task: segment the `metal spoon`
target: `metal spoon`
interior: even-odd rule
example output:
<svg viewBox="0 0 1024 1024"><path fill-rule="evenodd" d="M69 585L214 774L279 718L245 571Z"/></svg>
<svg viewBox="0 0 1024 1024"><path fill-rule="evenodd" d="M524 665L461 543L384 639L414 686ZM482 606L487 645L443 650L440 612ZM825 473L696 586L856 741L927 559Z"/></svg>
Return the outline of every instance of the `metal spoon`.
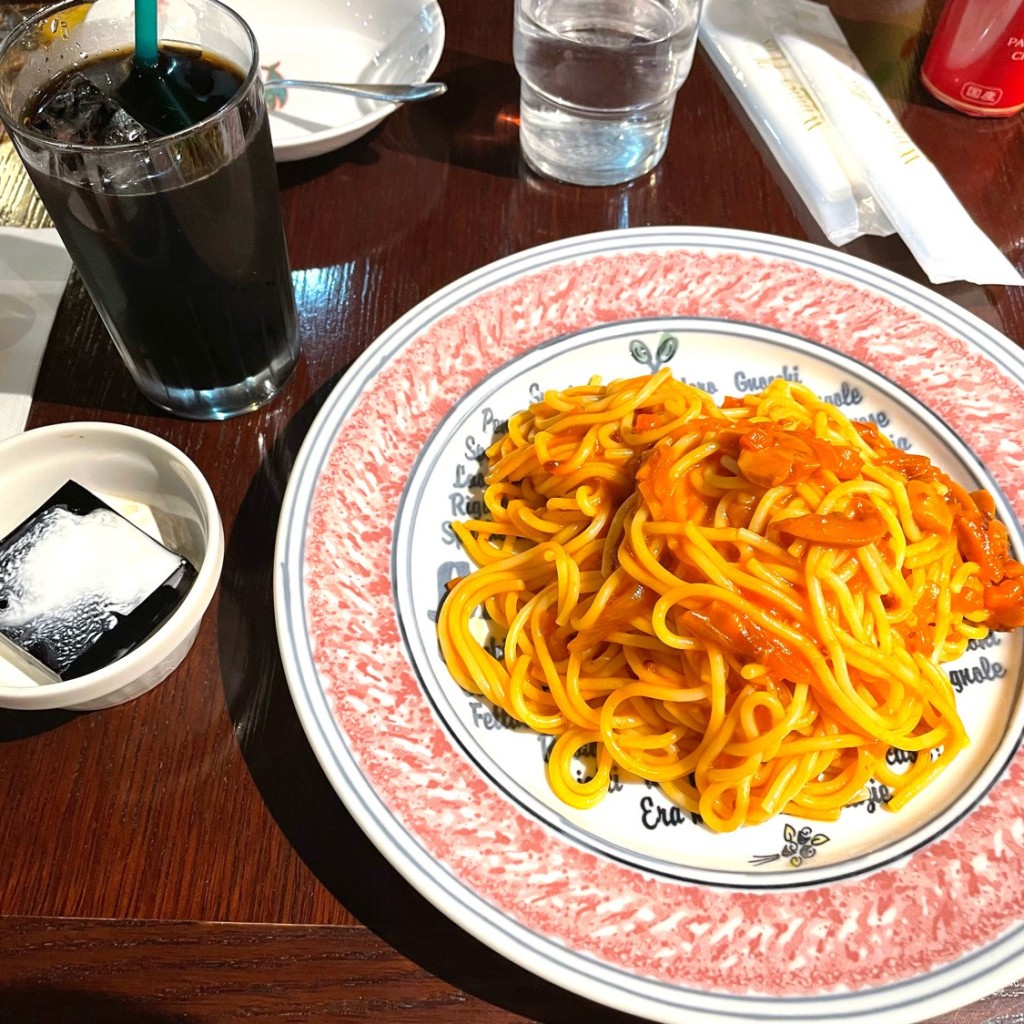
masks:
<svg viewBox="0 0 1024 1024"><path fill-rule="evenodd" d="M393 102L410 102L428 99L442 95L447 91L447 85L439 82L429 82L418 84L346 84L284 78L266 81L265 85L269 88L285 87L343 93L365 98Z"/></svg>

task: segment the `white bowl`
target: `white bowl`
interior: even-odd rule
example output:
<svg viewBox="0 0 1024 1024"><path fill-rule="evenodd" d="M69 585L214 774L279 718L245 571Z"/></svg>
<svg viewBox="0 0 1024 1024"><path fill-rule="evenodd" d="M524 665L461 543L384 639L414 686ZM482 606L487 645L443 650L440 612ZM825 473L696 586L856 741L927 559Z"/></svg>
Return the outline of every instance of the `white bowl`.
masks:
<svg viewBox="0 0 1024 1024"><path fill-rule="evenodd" d="M174 552L188 559L199 573L187 595L169 618L139 647L104 668L67 681L37 682L0 651L0 708L93 710L119 704L138 696L160 683L181 663L191 647L220 578L224 554L223 526L211 489L193 462L174 446L156 436L134 428L114 424L85 422L54 425L32 430L0 442L0 538L7 535L53 495L68 479L79 483Z"/></svg>
<svg viewBox="0 0 1024 1024"><path fill-rule="evenodd" d="M444 44L444 20L437 0L294 0L283 4L278 0L231 0L230 5L250 24L257 39L263 78L268 84L268 104L275 157L282 162L315 156L342 147L363 135L397 108L396 104L299 89L273 90L272 79L276 77L352 83L419 83L428 80L438 64Z"/></svg>

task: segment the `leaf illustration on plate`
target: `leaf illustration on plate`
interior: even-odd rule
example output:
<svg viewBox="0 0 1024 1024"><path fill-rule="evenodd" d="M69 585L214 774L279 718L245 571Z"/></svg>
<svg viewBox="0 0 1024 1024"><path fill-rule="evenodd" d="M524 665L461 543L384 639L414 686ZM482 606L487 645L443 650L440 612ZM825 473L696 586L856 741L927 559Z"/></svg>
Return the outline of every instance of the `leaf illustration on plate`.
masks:
<svg viewBox="0 0 1024 1024"><path fill-rule="evenodd" d="M645 343L639 339L633 339L629 344L629 350L631 355L634 360L647 366L653 372L654 368L653 361L650 351Z"/></svg>
<svg viewBox="0 0 1024 1024"><path fill-rule="evenodd" d="M678 339L669 334L664 334L659 342L657 350L657 364L659 368L670 361L675 355L678 349Z"/></svg>

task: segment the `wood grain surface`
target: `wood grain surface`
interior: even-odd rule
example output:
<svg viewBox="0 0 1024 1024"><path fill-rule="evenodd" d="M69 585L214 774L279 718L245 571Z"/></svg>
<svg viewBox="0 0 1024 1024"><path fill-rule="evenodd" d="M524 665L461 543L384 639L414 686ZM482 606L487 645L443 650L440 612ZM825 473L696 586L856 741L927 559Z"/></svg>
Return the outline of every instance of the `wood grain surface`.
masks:
<svg viewBox="0 0 1024 1024"><path fill-rule="evenodd" d="M623 187L586 189L541 180L525 169L518 151L518 80L511 61L511 0L442 0L448 38L437 77L449 84L445 98L401 109L364 138L336 153L278 168L301 321L303 362L279 399L261 413L220 424L191 423L161 414L137 394L76 276L72 275L44 358L29 426L93 419L127 423L159 434L186 452L210 479L223 516L228 544L222 583L189 658L171 678L142 699L98 713L0 711L0 1022L172 1021L619 1021L629 1019L556 989L476 943L429 905L392 870L354 823L320 771L290 701L275 639L271 558L283 489L305 433L328 393L357 355L397 318L440 287L497 258L552 239L608 228L665 224L728 226L825 241L710 65L700 52L679 97L668 152L652 175ZM917 84L916 71L938 4L849 0L834 5L852 42L911 133L980 224L1018 267L1024 263L1024 120L974 121L940 107ZM935 289L1024 343L1024 290L953 284ZM47 219L5 137L0 140L0 224L39 226ZM1024 1022L1024 989L1015 986L938 1020L946 1024ZM847 249L921 281L925 280L901 241L862 239ZM0 31L33 5L1 4Z"/></svg>

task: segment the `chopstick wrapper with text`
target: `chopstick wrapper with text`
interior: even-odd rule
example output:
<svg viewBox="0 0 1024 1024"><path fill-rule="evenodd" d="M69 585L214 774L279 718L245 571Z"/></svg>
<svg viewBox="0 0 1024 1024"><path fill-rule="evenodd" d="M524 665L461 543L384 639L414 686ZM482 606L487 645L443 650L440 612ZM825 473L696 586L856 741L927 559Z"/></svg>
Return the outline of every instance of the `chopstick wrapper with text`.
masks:
<svg viewBox="0 0 1024 1024"><path fill-rule="evenodd" d="M825 5L805 0L754 0L738 4L731 0L709 0L712 13L709 43L715 34L716 25L724 23L735 36L746 38L746 47L761 46L771 58L776 79L783 67L789 93L796 94L791 79L796 79L830 131L819 135L817 150L827 141L847 176L853 196L858 197L861 219L855 232L830 231L821 212L821 200L809 201L798 180L810 164L821 178L824 162L805 145L787 147L791 165L781 164L834 244L845 244L859 234L887 234L886 221L894 227L929 278L935 284L961 280L984 285L1024 285L1024 279L993 242L978 227L938 171L911 140L849 46L835 18ZM784 106L768 100L764 105L762 133L777 133ZM747 91L763 92L764 60L746 75ZM875 210L880 218L875 223L865 222L863 211ZM735 70L725 78L737 90ZM851 219L848 210L842 224L848 228ZM787 140L795 135L791 127L784 132ZM732 51L740 48L735 38L730 40ZM748 83L759 81L754 91Z"/></svg>
<svg viewBox="0 0 1024 1024"><path fill-rule="evenodd" d="M705 0L700 29L700 41L764 142L831 243L840 247L865 234L887 236L896 231L854 166L855 162L842 138L793 69L760 13L744 0Z"/></svg>

